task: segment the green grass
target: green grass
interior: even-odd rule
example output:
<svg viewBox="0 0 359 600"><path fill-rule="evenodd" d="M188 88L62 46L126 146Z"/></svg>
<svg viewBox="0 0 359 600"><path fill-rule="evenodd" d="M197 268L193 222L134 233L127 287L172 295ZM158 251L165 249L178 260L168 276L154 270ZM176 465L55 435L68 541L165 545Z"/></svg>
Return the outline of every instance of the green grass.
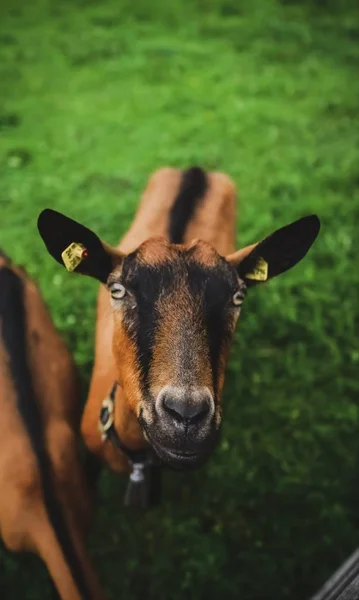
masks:
<svg viewBox="0 0 359 600"><path fill-rule="evenodd" d="M135 515L121 507L125 481L107 472L101 479L101 501L90 545L110 598L161 600L239 599L248 600L304 600L357 545L359 512L358 465L359 420L358 407L359 246L358 241L359 194L358 61L359 15L354 2L326 2L203 0L191 1L127 0L33 2L2 0L0 43L0 245L38 280L57 324L69 342L86 381L91 373L96 287L93 281L66 275L45 252L36 230L36 217L43 207L53 207L86 223L112 244L126 231L149 173L164 164L182 167L197 164L229 172L240 188L238 243L244 245L305 214L317 212L323 222L321 235L307 259L291 272L250 294L241 318L227 376L223 433L220 446L206 467L194 475L166 473L163 506L146 514ZM17 557L0 550L0 586L6 599L46 600L52 596L44 568L32 557Z"/></svg>

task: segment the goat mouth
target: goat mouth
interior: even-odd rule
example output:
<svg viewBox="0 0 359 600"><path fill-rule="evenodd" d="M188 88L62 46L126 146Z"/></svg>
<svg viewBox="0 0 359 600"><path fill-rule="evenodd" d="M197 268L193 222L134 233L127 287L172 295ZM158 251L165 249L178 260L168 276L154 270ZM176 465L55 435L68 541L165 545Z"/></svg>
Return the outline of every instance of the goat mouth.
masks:
<svg viewBox="0 0 359 600"><path fill-rule="evenodd" d="M148 442L157 456L164 465L175 470L187 470L195 468L203 464L208 454L190 452L186 450L180 451L171 449L161 444L153 439L143 422L142 424L143 429Z"/></svg>
<svg viewBox="0 0 359 600"><path fill-rule="evenodd" d="M160 460L168 467L177 470L186 470L195 468L199 466L204 462L202 456L199 454L187 452L180 452L172 450L164 446L157 444L151 443L153 449Z"/></svg>

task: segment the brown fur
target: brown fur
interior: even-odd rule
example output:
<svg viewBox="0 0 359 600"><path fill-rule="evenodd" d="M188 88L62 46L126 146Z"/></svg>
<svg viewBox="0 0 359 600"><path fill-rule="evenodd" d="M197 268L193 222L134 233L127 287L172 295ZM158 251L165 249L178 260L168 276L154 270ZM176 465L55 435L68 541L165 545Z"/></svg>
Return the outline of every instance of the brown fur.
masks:
<svg viewBox="0 0 359 600"><path fill-rule="evenodd" d="M195 383L200 386L207 386L213 394L211 373L208 368L209 364L205 334L201 317L197 310L193 311L191 300L183 283L175 294L175 299L170 295L165 297L160 301L159 310L163 316L154 344L154 353L151 371L153 378L151 382L151 391L155 398L165 385L180 385L183 378L181 371L182 356L177 356L178 350L176 341L181 338L181 353L187 353L191 347L192 370L190 374L191 380L187 382L189 386ZM182 325L185 320L188 328L183 332Z"/></svg>
<svg viewBox="0 0 359 600"><path fill-rule="evenodd" d="M127 469L127 460L109 444L102 442L98 427L98 418L101 404L115 380L119 379L126 389L126 397L122 388L118 388L116 400L115 427L123 442L131 449L138 449L144 446L144 437L137 420L138 415L139 381L135 350L125 333L120 318L115 314L114 320L109 303L109 292L105 287L101 287L98 298L95 355L95 361L89 394L82 421L82 434L89 449L107 462L112 469L119 471ZM171 258L174 251L168 244L158 243L156 236L167 238L169 214L180 185L182 173L179 169L162 168L152 175L145 190L136 216L128 232L116 249L126 254L135 250L142 244L139 253L141 260L150 264L158 264ZM200 264L213 266L218 259L218 254L224 255L233 253L235 246L234 232L235 214L235 185L229 177L221 173L210 173L208 189L187 228L184 243L193 247L193 256ZM171 335L176 335L176 315L173 309L177 299L165 298L162 306L167 315L157 336L153 360L160 375L153 384L153 393L168 382L167 363L166 358L171 350ZM207 369L208 361L204 359L195 369L201 385L211 388L210 375ZM197 333L197 344L202 345L201 318L191 322ZM220 389L223 384L224 375L220 374ZM189 317L193 312L189 306Z"/></svg>
<svg viewBox="0 0 359 600"><path fill-rule="evenodd" d="M60 501L73 544L80 560L86 579L95 599L102 600L104 596L85 547L84 538L91 514L91 500L80 461L77 436L79 392L75 367L68 351L55 329L37 287L22 270L12 267L24 283L24 297L27 325L26 334L28 358L37 402L40 407L46 443L53 469L55 491ZM44 504L39 468L22 419L17 410L16 392L9 368L9 360L0 336L0 534L9 550L16 551L30 551L39 555L47 566L60 596L64 600L81 600L80 596L48 518ZM8 263L3 257L0 261L0 268Z"/></svg>

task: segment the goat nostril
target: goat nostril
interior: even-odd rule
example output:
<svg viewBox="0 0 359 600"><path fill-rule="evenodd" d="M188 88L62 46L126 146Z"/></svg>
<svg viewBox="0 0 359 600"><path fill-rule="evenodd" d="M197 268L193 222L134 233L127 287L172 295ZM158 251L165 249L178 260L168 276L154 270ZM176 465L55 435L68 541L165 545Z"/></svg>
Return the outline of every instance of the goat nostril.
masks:
<svg viewBox="0 0 359 600"><path fill-rule="evenodd" d="M170 402L167 402L165 399L164 402L164 407L166 411L171 417L180 422L184 420L184 419L180 412L174 408L170 406Z"/></svg>
<svg viewBox="0 0 359 600"><path fill-rule="evenodd" d="M167 413L178 422L186 422L192 424L201 422L207 415L210 409L208 398L193 401L183 400L166 394L163 398L163 406Z"/></svg>

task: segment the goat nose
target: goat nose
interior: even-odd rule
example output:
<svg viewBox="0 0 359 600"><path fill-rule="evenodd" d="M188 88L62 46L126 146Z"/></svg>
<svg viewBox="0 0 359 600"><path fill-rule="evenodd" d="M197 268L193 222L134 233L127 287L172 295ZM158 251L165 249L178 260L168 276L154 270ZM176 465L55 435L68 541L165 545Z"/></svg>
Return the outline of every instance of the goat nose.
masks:
<svg viewBox="0 0 359 600"><path fill-rule="evenodd" d="M182 398L166 393L163 397L162 401L163 407L168 414L179 423L187 422L189 424L199 424L208 414L210 410L210 399L209 394L203 394L199 397L194 398L188 397Z"/></svg>

